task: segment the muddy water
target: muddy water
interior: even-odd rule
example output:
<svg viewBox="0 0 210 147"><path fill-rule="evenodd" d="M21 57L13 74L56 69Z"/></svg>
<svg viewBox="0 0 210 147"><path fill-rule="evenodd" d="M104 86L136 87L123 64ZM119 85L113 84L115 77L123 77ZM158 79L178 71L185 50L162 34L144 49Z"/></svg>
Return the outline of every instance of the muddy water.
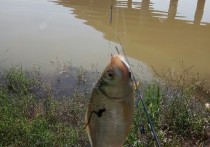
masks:
<svg viewBox="0 0 210 147"><path fill-rule="evenodd" d="M185 67L193 67L190 71L197 72L204 76L210 76L210 0L193 0L189 1L183 0L115 0L56 0L52 1L46 0L0 0L0 67L7 67L13 65L20 64L30 68L33 64L38 65L44 70L49 71L51 67L50 63L57 61L63 63L69 63L78 66L90 66L95 63L100 67L104 66L109 58L111 53L115 53L115 46L120 47L119 42L123 45L128 56L135 61L142 62L159 70L170 67L180 71L182 61ZM112 19L110 19L111 13L110 7L112 4Z"/></svg>

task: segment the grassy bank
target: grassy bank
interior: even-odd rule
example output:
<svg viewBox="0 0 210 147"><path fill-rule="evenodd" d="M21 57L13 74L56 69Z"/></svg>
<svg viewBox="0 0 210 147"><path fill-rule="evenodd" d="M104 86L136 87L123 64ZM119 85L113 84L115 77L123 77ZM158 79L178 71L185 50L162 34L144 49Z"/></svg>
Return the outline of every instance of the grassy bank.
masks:
<svg viewBox="0 0 210 147"><path fill-rule="evenodd" d="M0 74L0 146L83 146L90 146L84 128L84 117L91 90L91 83L87 83L91 81L90 74L82 68L77 69L72 76L72 72L67 72L60 74L55 78L44 78L40 76L40 72L35 70L29 72L24 70L20 67L15 67ZM161 74L157 74L157 80L151 81L145 84L139 84L146 104L158 135L163 146L193 146L191 145L201 146L207 139L208 124L210 123L210 111L205 107L205 103L210 103L210 97L206 81L185 71L178 73L170 70ZM140 101L136 110L132 129L125 143L125 146L156 146L152 137L146 117L143 111ZM62 81L69 81L67 86L65 82L62 85ZM70 94L64 91L70 89ZM75 80L70 80L73 76Z"/></svg>

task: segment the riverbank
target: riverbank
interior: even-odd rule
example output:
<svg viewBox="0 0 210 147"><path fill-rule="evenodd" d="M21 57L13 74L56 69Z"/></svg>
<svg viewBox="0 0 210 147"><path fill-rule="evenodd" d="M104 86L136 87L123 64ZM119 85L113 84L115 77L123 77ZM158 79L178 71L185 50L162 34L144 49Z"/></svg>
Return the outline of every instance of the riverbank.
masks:
<svg viewBox="0 0 210 147"><path fill-rule="evenodd" d="M29 71L25 70L20 67L14 67L5 71L0 74L0 146L83 146L90 146L84 128L84 117L85 113L92 89L100 74L97 70L90 72L82 68L66 67L69 69L57 72L50 76L43 76L37 68ZM205 107L205 104L210 103L210 97L208 83L205 79L202 79L197 75L192 74L186 70L182 72L177 72L173 70L168 70L161 73L156 73L155 80L145 81L139 78L139 87L141 90L152 120L153 121L162 146L200 146L207 142L208 138L210 119L210 109ZM146 117L140 102L136 109L133 126L124 146L155 146L155 143L151 136ZM144 126L144 131L139 130L141 126Z"/></svg>

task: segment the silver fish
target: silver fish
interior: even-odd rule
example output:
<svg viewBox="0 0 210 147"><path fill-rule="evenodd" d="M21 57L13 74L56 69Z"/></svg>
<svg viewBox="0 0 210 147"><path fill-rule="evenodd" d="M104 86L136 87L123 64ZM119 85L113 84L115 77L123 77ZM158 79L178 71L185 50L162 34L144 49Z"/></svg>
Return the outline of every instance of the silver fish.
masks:
<svg viewBox="0 0 210 147"><path fill-rule="evenodd" d="M85 118L86 128L90 143L92 147L122 147L128 134L131 127L134 111L134 91L131 79L131 75L128 64L127 64L122 56L118 55L113 55L111 61L105 69L103 73L96 86L94 87L91 98Z"/></svg>

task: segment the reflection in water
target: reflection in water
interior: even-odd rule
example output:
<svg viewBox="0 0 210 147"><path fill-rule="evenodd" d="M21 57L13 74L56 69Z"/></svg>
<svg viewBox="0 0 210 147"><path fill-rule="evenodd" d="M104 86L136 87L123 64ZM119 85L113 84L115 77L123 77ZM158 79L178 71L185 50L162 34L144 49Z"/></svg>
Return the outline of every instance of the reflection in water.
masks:
<svg viewBox="0 0 210 147"><path fill-rule="evenodd" d="M149 9L150 4L150 0L142 0L142 4L141 7L142 5L141 9L145 11L148 11Z"/></svg>
<svg viewBox="0 0 210 147"><path fill-rule="evenodd" d="M179 8L178 0L170 0L168 8L168 12L159 11L154 9L156 6L154 1L153 3L149 0L143 0L140 2L129 0L127 1L113 0L114 9L113 10L113 20L110 34L109 28L109 13L110 3L105 0L97 1L99 0L57 0L57 3L66 7L73 8L73 12L76 16L78 18L86 20L86 24L93 26L97 31L103 32L105 39L115 41L113 42L119 43L119 39L123 43L127 53L129 56L135 58L155 67L155 68L160 69L164 66L169 67L179 67L178 62L184 61L185 66L195 65L194 70L195 72L199 72L203 74L210 74L210 69L207 63L210 63L210 45L209 41L210 35L210 27L209 22L201 22L204 10L205 0L198 0L197 7L195 14L195 19L193 20L195 24L206 24L204 25L196 25L188 24L189 20L182 19L186 16L177 16L177 8ZM189 7L191 6L189 1ZM207 9L209 9L208 5Z"/></svg>
<svg viewBox="0 0 210 147"><path fill-rule="evenodd" d="M132 8L132 0L128 0L127 3L128 8Z"/></svg>
<svg viewBox="0 0 210 147"><path fill-rule="evenodd" d="M203 13L204 12L205 0L198 0L197 5L197 6L194 18L194 24L200 24L202 19Z"/></svg>
<svg viewBox="0 0 210 147"><path fill-rule="evenodd" d="M168 19L173 20L175 19L177 11L178 1L179 0L171 0L170 3L168 13Z"/></svg>
<svg viewBox="0 0 210 147"><path fill-rule="evenodd" d="M193 69L194 71L209 75L210 71L209 65L210 59L210 0L193 0L189 1L183 0L110 0L38 0L1 0L0 5L0 65L7 66L14 64L23 64L23 66L30 67L34 64L39 65L45 69L50 68L48 63L58 58L60 62L70 62L77 67L81 65L85 67L92 64L98 64L101 69L106 64L110 57L110 53L115 52L115 46L119 45L119 41L122 43L128 56L153 66L157 69L161 69L163 66L177 68L183 59L185 66L190 66L195 65ZM112 1L113 7L112 23L110 28L110 5ZM6 56L1 53L8 49L9 51Z"/></svg>

